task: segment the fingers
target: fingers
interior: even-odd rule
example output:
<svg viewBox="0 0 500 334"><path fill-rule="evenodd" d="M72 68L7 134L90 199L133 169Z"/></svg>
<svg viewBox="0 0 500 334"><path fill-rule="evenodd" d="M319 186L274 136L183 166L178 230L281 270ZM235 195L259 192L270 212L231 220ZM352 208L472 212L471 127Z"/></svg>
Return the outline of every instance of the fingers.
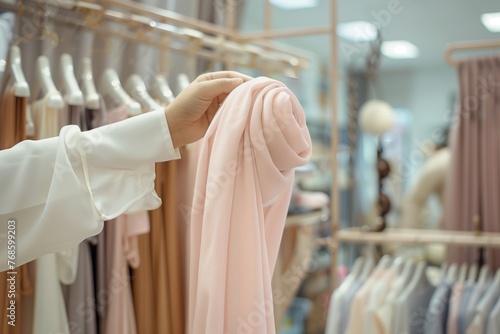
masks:
<svg viewBox="0 0 500 334"><path fill-rule="evenodd" d="M229 94L231 91L244 82L243 78L218 78L220 79L215 79L203 82L200 83L200 90L203 95L203 98L212 100L222 94Z"/></svg>
<svg viewBox="0 0 500 334"><path fill-rule="evenodd" d="M250 80L254 78L251 77L238 72L232 71L220 71L216 72L206 73L199 76L198 77L195 81L199 82L212 80L226 78L239 78L243 80L245 82Z"/></svg>

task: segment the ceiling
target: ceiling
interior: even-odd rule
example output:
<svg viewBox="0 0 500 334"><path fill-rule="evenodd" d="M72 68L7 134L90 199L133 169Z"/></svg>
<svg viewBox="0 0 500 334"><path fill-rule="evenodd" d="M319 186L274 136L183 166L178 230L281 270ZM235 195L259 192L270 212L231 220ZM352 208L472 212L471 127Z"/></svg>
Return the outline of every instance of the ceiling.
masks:
<svg viewBox="0 0 500 334"><path fill-rule="evenodd" d="M500 0L494 0L342 0L338 0L338 22L345 22L359 20L364 20L374 23L379 22L382 27L381 31L383 40L407 40L418 46L420 53L419 58L408 60L393 60L383 56L381 62L382 69L387 70L407 68L419 68L433 66L444 66L444 46L450 42L489 39L500 39L500 33L491 33L481 24L480 17L482 13L500 11ZM273 7L273 29L327 26L329 22L330 0L318 0L318 6L314 8L297 10L284 10ZM329 40L327 35L289 38L278 40L313 52L322 60L326 62L330 56L329 51ZM261 31L264 26L264 0L245 0L241 31ZM342 67L357 58L352 54L366 54L367 45L361 43L355 45L339 40L339 62ZM390 6L394 6L398 11L389 12ZM359 63L359 59L353 62Z"/></svg>

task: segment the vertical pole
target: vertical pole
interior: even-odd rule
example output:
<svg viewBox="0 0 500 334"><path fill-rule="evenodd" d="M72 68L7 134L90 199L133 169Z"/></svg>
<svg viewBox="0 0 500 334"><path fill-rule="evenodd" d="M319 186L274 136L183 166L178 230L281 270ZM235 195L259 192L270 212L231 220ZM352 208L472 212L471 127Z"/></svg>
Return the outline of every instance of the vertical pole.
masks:
<svg viewBox="0 0 500 334"><path fill-rule="evenodd" d="M226 11L226 25L227 29L231 32L232 35L234 35L235 29L235 15L237 0L226 0L225 13ZM225 51L225 64L226 70L233 70L233 56L232 51Z"/></svg>
<svg viewBox="0 0 500 334"><path fill-rule="evenodd" d="M331 161L332 165L331 170L331 175L332 179L331 186L331 208L330 213L332 238L331 236L331 271L331 288L335 290L337 283L337 265L339 245L337 238L337 232L339 229L339 195L337 183L337 171L338 167L337 162L338 134L337 119L337 114L338 102L337 98L338 88L338 79L337 40L336 30L337 14L337 0L330 0L330 84L331 118Z"/></svg>

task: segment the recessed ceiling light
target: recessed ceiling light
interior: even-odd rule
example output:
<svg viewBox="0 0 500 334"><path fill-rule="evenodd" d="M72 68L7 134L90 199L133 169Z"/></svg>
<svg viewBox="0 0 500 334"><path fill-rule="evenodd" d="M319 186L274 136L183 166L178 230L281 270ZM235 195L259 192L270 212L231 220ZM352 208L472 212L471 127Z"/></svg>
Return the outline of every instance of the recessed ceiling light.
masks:
<svg viewBox="0 0 500 334"><path fill-rule="evenodd" d="M489 31L494 32L500 32L500 12L496 12L494 13L485 13L481 15L481 20L483 24Z"/></svg>
<svg viewBox="0 0 500 334"><path fill-rule="evenodd" d="M413 44L407 41L402 40L398 41L391 41L383 42L382 45L381 50L384 55L390 58L397 59L406 59L417 58L419 54L419 49Z"/></svg>
<svg viewBox="0 0 500 334"><path fill-rule="evenodd" d="M377 37L377 28L372 24L366 21L353 21L351 22L341 23L337 25L337 34L342 38L350 41L357 42L367 42L375 40Z"/></svg>
<svg viewBox="0 0 500 334"><path fill-rule="evenodd" d="M317 0L269 0L271 4L275 6L276 7L287 10L302 9L316 7L317 5Z"/></svg>

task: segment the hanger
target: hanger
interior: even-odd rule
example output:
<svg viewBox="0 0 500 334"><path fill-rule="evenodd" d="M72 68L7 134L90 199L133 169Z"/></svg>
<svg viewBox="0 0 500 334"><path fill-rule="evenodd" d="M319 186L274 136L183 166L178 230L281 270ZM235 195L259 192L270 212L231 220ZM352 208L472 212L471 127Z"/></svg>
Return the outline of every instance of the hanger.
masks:
<svg viewBox="0 0 500 334"><path fill-rule="evenodd" d="M175 98L173 93L167 82L166 78L161 75L156 75L154 78L154 84L150 92L152 97L153 97L159 100L164 103L169 104L173 102L174 98Z"/></svg>
<svg viewBox="0 0 500 334"><path fill-rule="evenodd" d="M133 99L140 103L144 112L161 109L164 108L157 103L156 103L152 97L148 94L145 83L139 75L133 73L128 79L125 85L126 90L130 95Z"/></svg>
<svg viewBox="0 0 500 334"><path fill-rule="evenodd" d="M398 283L403 286L407 285L410 281L413 273L414 271L415 265L414 261L410 258L406 260L405 260L402 271L397 280L396 285L398 281L402 283Z"/></svg>
<svg viewBox="0 0 500 334"><path fill-rule="evenodd" d="M18 46L15 45L10 48L9 59L10 64L9 65L10 70L13 76L15 82L14 95L17 97L30 97L30 89L25 77L22 69L21 56L21 52Z"/></svg>
<svg viewBox="0 0 500 334"><path fill-rule="evenodd" d="M365 262L364 258L360 257L358 257L354 263L353 267L349 276L352 276L355 280L355 278L359 277L362 272L363 266Z"/></svg>
<svg viewBox="0 0 500 334"><path fill-rule="evenodd" d="M382 257L377 265L377 268L381 268L388 269L390 266L392 262L392 258L391 256L386 254Z"/></svg>
<svg viewBox="0 0 500 334"><path fill-rule="evenodd" d="M458 265L454 263L449 266L446 276L446 280L450 283L454 283L457 281L458 269Z"/></svg>
<svg viewBox="0 0 500 334"><path fill-rule="evenodd" d="M467 279L467 283L468 283L472 284L476 282L476 280L478 273L478 265L474 263L470 266L468 275Z"/></svg>
<svg viewBox="0 0 500 334"><path fill-rule="evenodd" d="M100 88L100 92L105 96L109 96L116 101L121 104L126 104L128 108L129 116L135 116L141 114L141 105L130 97L123 88L119 79L117 72L113 69L106 69L101 77Z"/></svg>
<svg viewBox="0 0 500 334"><path fill-rule="evenodd" d="M466 279L467 279L467 275L468 265L465 263L463 263L460 267L460 268L458 276L457 283L465 283Z"/></svg>
<svg viewBox="0 0 500 334"><path fill-rule="evenodd" d="M482 285L486 284L489 278L490 270L489 266L487 265L483 265L480 271L478 279L478 285Z"/></svg>
<svg viewBox="0 0 500 334"><path fill-rule="evenodd" d="M82 73L80 77L81 81L82 89L84 95L84 99L86 108L95 110L100 108L100 98L96 90L95 84L93 78L92 67L92 63L90 58L82 58Z"/></svg>
<svg viewBox="0 0 500 334"><path fill-rule="evenodd" d="M399 275L403 269L404 263L403 259L401 257L397 257L393 262L390 268L392 270Z"/></svg>
<svg viewBox="0 0 500 334"><path fill-rule="evenodd" d="M498 269L497 269L493 282L496 286L500 286L500 268Z"/></svg>
<svg viewBox="0 0 500 334"><path fill-rule="evenodd" d="M50 69L49 60L46 56L39 56L37 60L37 66L36 70L37 78L37 82L41 87L42 93L46 96L48 95L46 103L49 108L58 109L62 109L64 106L64 101L61 93L57 90L52 78Z"/></svg>
<svg viewBox="0 0 500 334"><path fill-rule="evenodd" d="M66 94L65 97L68 104L74 106L84 106L84 101L83 94L78 85L74 72L73 61L71 55L64 53L66 54L62 54L60 59L61 67L62 78L64 89Z"/></svg>
<svg viewBox="0 0 500 334"><path fill-rule="evenodd" d="M178 83L179 93L187 87L190 83L189 77L184 73L182 73L178 75L177 79Z"/></svg>
<svg viewBox="0 0 500 334"><path fill-rule="evenodd" d="M409 284L409 291L412 291L419 286L426 286L430 285L430 283L427 277L426 271L427 265L424 261L422 261L417 264L413 275L411 280Z"/></svg>
<svg viewBox="0 0 500 334"><path fill-rule="evenodd" d="M365 262L363 266L362 271L360 275L360 278L367 280L370 275L375 267L375 262L373 258L371 257L369 257Z"/></svg>

